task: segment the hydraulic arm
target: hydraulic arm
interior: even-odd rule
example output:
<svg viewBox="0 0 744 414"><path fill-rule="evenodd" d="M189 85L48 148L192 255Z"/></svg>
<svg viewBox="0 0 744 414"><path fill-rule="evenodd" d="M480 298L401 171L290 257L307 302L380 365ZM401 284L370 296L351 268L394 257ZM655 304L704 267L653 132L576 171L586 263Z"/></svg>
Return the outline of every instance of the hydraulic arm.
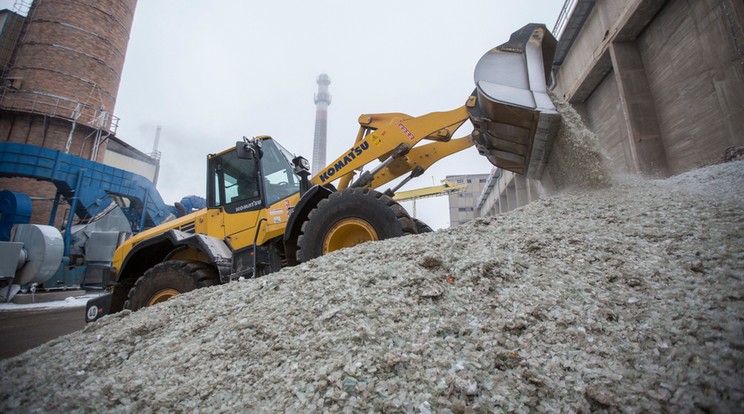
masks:
<svg viewBox="0 0 744 414"><path fill-rule="evenodd" d="M476 65L474 77L476 88L464 105L451 111L435 112L416 117L400 113L361 115L359 119L360 128L352 148L313 176L311 181L315 184L324 185L339 180L338 190L354 187L375 189L405 174L411 174L398 188L410 179L420 175L435 162L452 154L474 145L494 165L533 178L541 178L557 129L560 117L547 94L547 84L556 41L543 25L529 24L513 34L508 42L487 52ZM473 133L453 140L454 132L469 120L474 128ZM360 174L356 173L376 159L380 164ZM428 144L418 145L428 140Z"/></svg>

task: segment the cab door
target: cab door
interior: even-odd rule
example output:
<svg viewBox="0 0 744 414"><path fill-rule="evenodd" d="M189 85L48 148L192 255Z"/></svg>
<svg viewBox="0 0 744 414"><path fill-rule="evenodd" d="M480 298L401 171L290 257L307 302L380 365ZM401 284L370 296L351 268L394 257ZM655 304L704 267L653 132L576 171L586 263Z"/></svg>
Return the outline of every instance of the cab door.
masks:
<svg viewBox="0 0 744 414"><path fill-rule="evenodd" d="M260 177L257 157L243 158L238 157L237 151L233 149L211 157L208 163L209 175L207 203L213 213L210 217L210 228L221 227L220 234L233 250L239 250L252 244L254 239L256 225L263 205L262 201Z"/></svg>

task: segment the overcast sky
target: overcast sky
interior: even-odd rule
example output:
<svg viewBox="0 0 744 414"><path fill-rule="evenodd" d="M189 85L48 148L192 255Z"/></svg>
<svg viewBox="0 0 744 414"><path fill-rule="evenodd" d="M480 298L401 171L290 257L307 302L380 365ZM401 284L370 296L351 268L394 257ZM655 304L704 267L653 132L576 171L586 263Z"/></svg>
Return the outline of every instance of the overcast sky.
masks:
<svg viewBox="0 0 744 414"><path fill-rule="evenodd" d="M271 135L292 153L311 159L315 117L314 94L317 90L316 77L323 72L330 76L333 101L329 108L327 158L328 163L350 148L358 131L357 117L364 113L403 112L413 116L460 107L474 88L473 69L479 58L491 48L506 41L511 33L528 23L545 23L551 30L563 5L563 0L505 1L382 0L367 2L332 0L298 1L236 1L140 0L137 6L115 111L120 120L118 137L147 153L151 152L157 124L162 126L160 146L162 157L158 187L166 203L172 203L189 194L205 195L205 155L226 149L244 136ZM437 184L448 175L488 173L492 165L473 148L443 160L402 189L406 190ZM447 197L417 201L417 216L436 229L449 226ZM15 0L0 0L0 7L10 8ZM457 134L458 138L470 132L468 123ZM403 204L412 213L411 202Z"/></svg>

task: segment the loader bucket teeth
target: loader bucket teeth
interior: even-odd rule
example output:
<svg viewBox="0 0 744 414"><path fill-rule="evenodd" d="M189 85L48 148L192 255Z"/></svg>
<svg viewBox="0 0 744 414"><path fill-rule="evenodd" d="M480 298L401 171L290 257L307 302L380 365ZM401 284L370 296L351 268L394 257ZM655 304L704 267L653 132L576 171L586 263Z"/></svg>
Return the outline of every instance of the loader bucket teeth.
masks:
<svg viewBox="0 0 744 414"><path fill-rule="evenodd" d="M547 93L547 86L556 45L556 40L543 24L529 24L512 34L509 41L487 52L476 65L474 77L476 88L473 94L476 98L476 103L468 112L474 128L473 136L476 147L495 166L524 175L529 178L541 178L561 119Z"/></svg>

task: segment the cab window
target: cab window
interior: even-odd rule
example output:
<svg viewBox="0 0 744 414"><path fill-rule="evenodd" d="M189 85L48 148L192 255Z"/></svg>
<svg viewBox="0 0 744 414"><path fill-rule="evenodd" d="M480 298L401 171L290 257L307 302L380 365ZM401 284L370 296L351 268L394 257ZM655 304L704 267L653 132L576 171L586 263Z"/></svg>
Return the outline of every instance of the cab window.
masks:
<svg viewBox="0 0 744 414"><path fill-rule="evenodd" d="M212 174L214 181L210 192L213 197L216 206L230 204L255 199L259 199L260 194L259 190L258 169L255 159L238 159L236 151L230 151L213 160L211 168L213 169Z"/></svg>
<svg viewBox="0 0 744 414"><path fill-rule="evenodd" d="M265 140L263 144L263 155L261 162L264 178L264 184L266 195L266 200L269 206L300 191L300 184L299 177L294 174L291 164L292 155L273 140Z"/></svg>

